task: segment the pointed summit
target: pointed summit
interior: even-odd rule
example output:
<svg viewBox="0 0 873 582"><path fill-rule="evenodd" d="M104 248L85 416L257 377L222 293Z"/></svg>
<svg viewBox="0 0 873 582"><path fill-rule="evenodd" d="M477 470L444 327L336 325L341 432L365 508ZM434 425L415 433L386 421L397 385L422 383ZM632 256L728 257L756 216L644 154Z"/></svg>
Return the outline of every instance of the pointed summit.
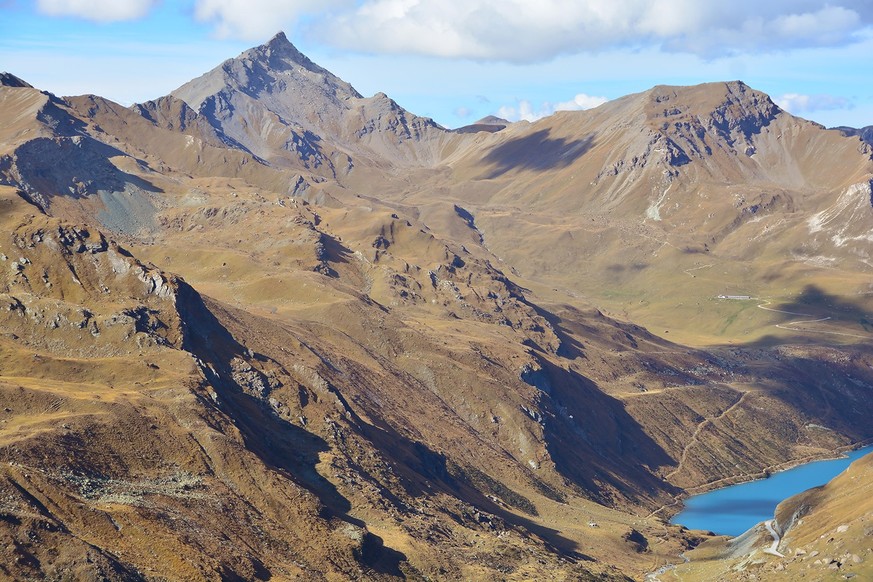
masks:
<svg viewBox="0 0 873 582"><path fill-rule="evenodd" d="M290 47L296 49L287 37L284 31L280 31L274 35L264 46L272 48L279 48Z"/></svg>
<svg viewBox="0 0 873 582"><path fill-rule="evenodd" d="M243 53L243 55L250 54L256 54L263 63L273 70L278 71L286 70L297 66L320 75L327 75L338 81L342 82L325 69L319 66L302 53L290 42L285 33L281 31L266 43Z"/></svg>
<svg viewBox="0 0 873 582"><path fill-rule="evenodd" d="M277 160L277 152L290 152L294 159L301 158L308 167L320 166L326 161L315 136L337 132L352 101L362 98L360 94L349 84L313 62L294 47L281 31L265 44L246 50L237 57L226 61L211 71L185 84L172 92L171 96L183 101L210 123L226 143L242 148L264 160Z"/></svg>
<svg viewBox="0 0 873 582"><path fill-rule="evenodd" d="M279 165L303 163L309 169L321 168L333 177L336 163L343 168L352 168L345 152L363 149L368 156L399 158L398 151L405 141L419 142L429 136L439 138L446 132L431 120L412 115L382 93L366 100L348 83L315 63L295 48L281 31L264 44L247 50L172 92L171 96L181 100L206 119L225 143L242 148L263 160ZM419 154L414 151L410 157L417 159Z"/></svg>
<svg viewBox="0 0 873 582"><path fill-rule="evenodd" d="M296 48L287 37L284 32L280 31L266 43L253 50L263 49L267 56L278 55L291 57L302 64L304 63L312 65L312 61L298 50Z"/></svg>
<svg viewBox="0 0 873 582"><path fill-rule="evenodd" d="M33 88L33 86L16 76L10 73L6 72L0 72L0 86L4 86L18 88Z"/></svg>
<svg viewBox="0 0 873 582"><path fill-rule="evenodd" d="M210 98L220 94L228 95L233 92L241 92L258 99L275 99L284 94L280 100L287 103L293 94L296 105L304 105L307 101L316 105L328 99L336 105L350 98L361 98L360 94L349 84L313 62L303 54L280 32L265 44L246 50L237 57L226 61L216 68L176 89L171 95L184 101L195 110L201 110Z"/></svg>

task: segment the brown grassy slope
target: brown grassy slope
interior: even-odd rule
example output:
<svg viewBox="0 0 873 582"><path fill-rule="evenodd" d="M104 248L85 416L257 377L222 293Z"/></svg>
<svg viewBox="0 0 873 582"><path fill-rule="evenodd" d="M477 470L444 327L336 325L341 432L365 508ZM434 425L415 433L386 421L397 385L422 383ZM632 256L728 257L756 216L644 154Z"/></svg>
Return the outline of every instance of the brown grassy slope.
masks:
<svg viewBox="0 0 873 582"><path fill-rule="evenodd" d="M455 451L482 449L462 441L479 439L420 384L396 370L386 376L385 364L328 328L289 328L212 304L208 309L185 283L177 284L133 260L109 241L37 214L9 190L3 204L11 238L3 244L4 255L21 254L4 288L8 304L3 345L3 454L10 464L6 476L5 536L10 540L7 575L26 578L76 570L81 577L174 578L264 577L391 578L419 571L456 578L506 576L524 580L544 566L571 580L603 566L576 566L571 550L577 544L527 518L537 511L529 500L475 470L476 461L431 451L408 416L412 411L429 419L447 417L443 447ZM484 536L474 556L459 561L473 536ZM367 523L406 552L383 548L383 538L363 529ZM81 321L71 321L67 302L84 311ZM562 545L562 559L537 536ZM384 409L387 398L409 401ZM478 459L500 458L496 450ZM348 385L343 395L333 383ZM211 312L225 320L233 335ZM494 492L494 502L482 490Z"/></svg>
<svg viewBox="0 0 873 582"><path fill-rule="evenodd" d="M281 479L246 448L232 422L206 405L208 393L191 355L177 349L182 343L182 323L176 310L178 284L133 260L110 241L37 214L13 192L3 190L4 258L13 253L19 267L3 269L4 327L2 367L4 490L5 575L18 579L75 573L82 578L200 577L218 579L222 572L250 577L263 570L261 551L281 552L290 556L272 566L287 575L308 570L325 574L350 569L356 541L339 532L336 558L345 552L346 565L295 563L292 556L306 546L306 540L322 538L330 548L333 526L319 517L320 505L314 496L286 479ZM272 541L252 555L248 541L266 535ZM283 524L292 512L301 517L294 519L300 529L292 534ZM269 508L287 504L280 513ZM318 551L323 558L332 551Z"/></svg>
<svg viewBox="0 0 873 582"><path fill-rule="evenodd" d="M868 187L873 171L868 146L782 112L766 96L739 83L720 83L691 87L659 87L583 112L564 112L532 124L517 124L447 158L455 176L421 175L425 188L397 193L400 201L448 213L454 203L470 212L488 247L539 292L567 302L580 295L607 309L696 344L755 340L767 326L768 315L761 310L737 315L734 306L713 305L709 300L722 293L786 300L812 282L832 294L869 292L865 275L870 269L869 233L873 218ZM431 194L441 186L439 200Z"/></svg>
<svg viewBox="0 0 873 582"><path fill-rule="evenodd" d="M165 236L173 243L140 249L154 261L184 272L200 288L234 305L248 305L281 318L312 320L342 329L352 338L365 338L371 333L354 302L366 297L381 303L406 321L437 337L445 333L450 343L500 340L508 346L522 339L558 356L578 361L572 366L575 377L594 379L599 388L629 395L626 404L640 422L648 423L676 464L683 455L690 458L681 468L690 471L699 456L688 453L702 441L688 439L703 422L701 436L715 439L707 448L718 452L708 467L694 469L694 478L681 481L687 487L728 476L719 457L730 452L733 466L743 457L742 473L757 474L764 466L846 442L814 435L808 442L803 426L811 421L784 408L802 404L803 411L828 411L815 387L809 395L781 394L786 386L778 377L793 377L796 373L782 370L784 355L765 356L778 369L761 376L764 366L727 372L716 357L703 361L693 351L651 339L637 351L629 334L645 337L641 329L621 328L578 311L567 310L565 323L546 312L546 318L527 308L484 262L485 253L436 238L425 223L376 205L373 200L350 200L343 208L317 208L289 200L284 206L259 197L230 196L214 186L200 208L188 197L184 206L163 212L162 222L173 227ZM708 419L761 408L758 398L772 402L773 418L794 418L784 440L769 444L766 455L760 450L733 451L718 446L722 439L734 437L712 429ZM706 408L675 418L664 413L659 403L662 398L683 402L699 402L713 392L706 385L731 381L759 386L735 407L746 388L726 392L723 408L700 414ZM752 414L741 424L729 426L729 433L739 437L752 421L763 431L770 417ZM378 349L393 357L398 352L393 341L378 341ZM576 330L562 340L553 323ZM325 278L310 271L333 272L339 277ZM457 407L467 407L466 396L458 395ZM670 462L645 462L655 470ZM838 422L837 415L829 413L828 423ZM572 347L587 344L589 352ZM747 359L762 359L764 355L748 355ZM673 473L673 467L663 469L663 475ZM215 233L206 241L202 232ZM525 353L513 347L508 353Z"/></svg>
<svg viewBox="0 0 873 582"><path fill-rule="evenodd" d="M813 568L827 573L827 577L838 579L838 575L855 574L859 579L869 578L873 573L873 550L870 543L873 525L873 502L870 497L873 486L873 457L868 455L851 464L849 468L826 485L788 499L777 508L776 517L785 532L784 539L780 547L784 547L786 554L794 558L785 568L786 574L800 570L811 563ZM821 560L820 564L814 564L817 558Z"/></svg>

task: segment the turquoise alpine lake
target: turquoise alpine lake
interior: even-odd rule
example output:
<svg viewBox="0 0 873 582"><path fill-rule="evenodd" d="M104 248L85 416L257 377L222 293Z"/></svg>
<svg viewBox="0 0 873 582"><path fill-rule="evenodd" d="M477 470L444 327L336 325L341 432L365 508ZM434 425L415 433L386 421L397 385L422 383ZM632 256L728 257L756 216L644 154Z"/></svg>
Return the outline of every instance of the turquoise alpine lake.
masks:
<svg viewBox="0 0 873 582"><path fill-rule="evenodd" d="M710 531L723 535L737 536L760 522L772 519L777 505L787 498L811 488L825 484L848 467L850 463L873 451L873 445L849 452L844 458L806 463L795 468L774 474L768 478L726 487L688 498L684 503L684 509L671 519L671 523L683 525L688 528Z"/></svg>

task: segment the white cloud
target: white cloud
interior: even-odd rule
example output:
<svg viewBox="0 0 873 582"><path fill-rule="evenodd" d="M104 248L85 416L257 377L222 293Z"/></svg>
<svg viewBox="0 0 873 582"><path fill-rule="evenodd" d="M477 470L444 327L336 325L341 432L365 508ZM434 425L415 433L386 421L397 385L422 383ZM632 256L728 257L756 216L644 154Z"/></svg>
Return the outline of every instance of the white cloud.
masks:
<svg viewBox="0 0 873 582"><path fill-rule="evenodd" d="M112 22L138 19L144 16L157 4L157 0L38 0L37 5L40 12L50 16L71 16L99 22Z"/></svg>
<svg viewBox="0 0 873 582"><path fill-rule="evenodd" d="M526 100L520 100L513 106L505 105L500 107L494 115L512 122L521 120L532 121L543 117L548 114L536 115L533 111L531 103Z"/></svg>
<svg viewBox="0 0 873 582"><path fill-rule="evenodd" d="M608 98L592 96L580 93L571 100L557 103L543 102L538 109L528 100L518 100L515 105L507 105L499 108L496 115L510 121L535 121L553 114L557 111L570 111L590 109L607 102Z"/></svg>
<svg viewBox="0 0 873 582"><path fill-rule="evenodd" d="M853 106L847 98L822 94L816 95L810 95L794 93L788 93L774 99L774 102L781 108L794 114L841 109L849 109Z"/></svg>
<svg viewBox="0 0 873 582"><path fill-rule="evenodd" d="M309 17L328 18L330 9L337 7L351 8L354 4L354 0L322 0L315 2L308 0L195 0L194 14L197 20L214 24L217 35L221 37L230 37L256 41L264 40L283 29L291 30L299 20Z"/></svg>
<svg viewBox="0 0 873 582"><path fill-rule="evenodd" d="M873 29L873 3L869 0L653 0L425 0L199 0L192 0L195 19L212 25L219 37L261 41L284 29L292 38L307 34L313 42L356 51L385 54L413 54L523 63L541 62L560 55L610 50L620 47L660 47L667 51L689 53L706 57L851 44ZM37 0L43 14L73 16L104 21L136 19L147 13L160 0Z"/></svg>
<svg viewBox="0 0 873 582"><path fill-rule="evenodd" d="M873 8L868 0L652 0L510 0L364 0L318 24L318 35L338 46L377 53L413 53L449 57L530 62L545 60L561 54L605 50L618 47L656 45L671 51L688 52L708 57L749 52L847 44L854 42L861 31L868 30L873 22Z"/></svg>
<svg viewBox="0 0 873 582"><path fill-rule="evenodd" d="M661 47L667 51L689 53L706 57L851 44L873 31L873 3L869 0L648 0L422 0L192 0L195 19L213 26L218 36L262 42L280 30L286 30L292 38L305 33L314 42L368 53L425 55L523 63L541 62L560 55L616 49L620 47ZM39 8L44 14L110 21L135 19L144 15L161 0L36 0Z"/></svg>
<svg viewBox="0 0 873 582"><path fill-rule="evenodd" d="M593 108L605 103L609 100L606 97L592 96L582 93L575 96L572 100L556 103L554 107L554 111L564 111L583 110Z"/></svg>

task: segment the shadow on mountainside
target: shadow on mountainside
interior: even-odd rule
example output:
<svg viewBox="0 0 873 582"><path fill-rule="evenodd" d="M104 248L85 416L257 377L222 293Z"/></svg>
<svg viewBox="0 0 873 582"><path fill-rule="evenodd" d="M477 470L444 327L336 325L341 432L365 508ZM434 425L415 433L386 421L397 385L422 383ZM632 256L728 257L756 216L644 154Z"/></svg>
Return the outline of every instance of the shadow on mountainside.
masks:
<svg viewBox="0 0 873 582"><path fill-rule="evenodd" d="M607 506L616 506L615 493L632 502L643 506L650 505L670 495L678 495L679 489L667 483L653 473L656 468L675 465L675 460L645 432L636 420L626 411L623 403L601 391L593 381L572 370L560 368L542 359L540 377L526 380L541 389L540 410L551 418L545 423L547 448L557 470L580 489L585 496Z"/></svg>
<svg viewBox="0 0 873 582"><path fill-rule="evenodd" d="M511 139L496 146L490 150L482 160L492 168L484 177L491 180L513 170L528 170L541 172L566 167L574 162L590 150L594 143L594 135L588 135L581 139L569 141L563 138L550 138L550 129L544 129L522 137Z"/></svg>
<svg viewBox="0 0 873 582"><path fill-rule="evenodd" d="M539 537L552 550L570 560L591 561L590 557L580 552L577 543L561 535L559 531L542 525L524 515L537 516L536 509L530 500L474 467L462 465L433 448L433 444L414 440L403 434L388 420L370 410L367 421L356 413L352 405L332 382L330 370L325 374L326 389L337 398L349 421L348 426L373 445L389 463L405 494L414 499L431 499L441 494L462 503L450 504L437 500L438 511L452 520L469 528L499 531L501 526L485 513L493 515L498 520ZM189 350L216 369L215 373L203 366L225 407L243 434L247 446L272 466L288 473L290 478L316 494L329 511L343 520L361 526L367 524L348 515L352 505L332 484L315 471L319 453L331 450L331 445L320 437L283 420L260 400L247 394L229 378L227 367L219 368L220 362L245 355L246 351L210 311L198 298L178 302L187 305L185 319L197 321L197 329L187 333ZM379 495L401 512L412 516L421 513L409 505L403 494L391 490L368 467L359 465L352 454L344 458L348 468L378 489ZM400 562L405 561L405 555L382 545L374 536L367 565L381 572L398 575ZM307 349L320 358L331 371L354 369L353 362L320 355L316 346L306 344ZM531 486L551 498L561 497L530 473ZM418 533L429 538L443 534L429 529Z"/></svg>
<svg viewBox="0 0 873 582"><path fill-rule="evenodd" d="M736 372L766 389L767 396L781 401L798 413L797 418L783 424L782 419L776 419L776 424L760 427L766 434L791 433L791 442L832 449L873 439L873 425L868 421L873 415L873 347L868 344L840 347L805 344L787 344L774 347L740 347L729 350ZM791 428L791 421L802 423L799 431Z"/></svg>
<svg viewBox="0 0 873 582"><path fill-rule="evenodd" d="M407 494L414 498L433 497L440 493L459 500L471 506L455 513L450 505L441 510L454 521L467 527L492 529L501 527L483 512L485 512L510 525L521 528L539 537L553 551L571 560L594 561L591 557L580 552L577 543L561 535L560 531L542 525L523 516L521 512L536 516L536 509L530 501L474 467L459 465L441 453L435 451L423 443L409 440L385 423L381 423L378 427L361 423L360 427L363 435L389 458L396 462L395 469ZM383 489L382 493L400 508L406 506L388 491ZM519 512L510 511L496 502L496 498ZM540 491L553 498L556 494L546 491ZM548 487L539 483L540 489Z"/></svg>
<svg viewBox="0 0 873 582"><path fill-rule="evenodd" d="M146 180L118 169L109 159L115 157L129 157L124 152L87 136L75 136L71 138L36 138L25 143L15 150L15 168L17 172L17 185L27 192L38 192L43 196L58 196L81 198L103 191L119 192L134 188L149 192L163 191Z"/></svg>
<svg viewBox="0 0 873 582"><path fill-rule="evenodd" d="M576 542L562 536L559 531L542 525L522 515L538 516L536 508L530 500L475 467L459 463L433 448L432 444L410 439L399 431L379 414L368 413L369 420L365 421L352 408L336 387L328 382L330 391L340 400L356 430L382 453L383 457L391 460L394 473L399 479L405 493L414 499L432 498L441 493L471 506L456 513L442 502L443 512L454 521L467 527L493 529L497 527L482 511L490 513L507 524L521 528L539 537L552 550L571 560L591 561L592 558L580 552ZM555 500L562 501L561 497L532 473L528 473L531 486L542 494ZM404 512L416 512L389 489L380 486L380 495ZM367 468L353 464L353 469L367 476ZM344 369L352 367L352 362L344 362L338 366ZM503 452L508 463L516 462L507 453ZM411 385L417 383L416 379L406 376ZM308 349L318 349L310 345Z"/></svg>
<svg viewBox="0 0 873 582"><path fill-rule="evenodd" d="M743 344L732 344L748 347L770 347L783 344L802 344L827 345L873 341L873 296L860 296L855 300L842 296L830 294L815 285L807 285L800 294L789 301L765 304L760 307L770 315L778 320L777 324L782 333L766 335L754 341ZM863 304L862 297L868 298L868 305ZM791 333L787 338L785 332Z"/></svg>
<svg viewBox="0 0 873 582"><path fill-rule="evenodd" d="M229 364L234 359L248 360L257 357L239 343L212 313L195 290L183 282L180 287L177 305L185 326L183 348L198 357L201 369L218 396L221 410L231 418L241 434L247 449L255 454L266 464L317 496L328 515L360 527L367 526L362 520L350 516L351 504L336 488L333 484L318 473L319 453L330 451L330 445L321 437L282 419L262 400L248 393L237 381ZM381 538L366 531L359 558L363 564L382 574L404 578L400 564L406 561L406 555L385 546Z"/></svg>
<svg viewBox="0 0 873 582"><path fill-rule="evenodd" d="M571 482L579 486L583 495L608 506L616 505L610 489L632 502L642 505L650 505L665 494L676 495L680 490L653 474L658 467L675 466L676 462L658 443L653 440L619 400L603 392L595 382L573 370L555 366L543 358L538 358L542 370L522 376L522 380L539 389L542 395L539 404L541 410L551 416L553 422L546 422L546 446L557 470ZM611 323L612 333L605 336L604 330L585 322L592 317L609 322L599 311L586 315L569 306L564 306L560 315L533 303L525 302L549 323L562 343L556 354L569 359L587 359L584 345L579 338L597 338L598 346L616 351L637 350L637 339L658 340L643 329L629 324ZM668 372L677 377L686 376L681 370L670 368Z"/></svg>
<svg viewBox="0 0 873 582"><path fill-rule="evenodd" d="M768 304L764 307L780 311L767 313L777 318L780 334L768 335L744 344L736 343L714 347L709 351L721 354L730 364L737 375L767 388L767 395L783 402L801 414L807 431L820 430L819 441L833 443L834 447L867 441L873 438L873 425L868 421L873 415L873 341L873 316L862 300L829 294L815 285L807 285L800 294L788 302Z"/></svg>

